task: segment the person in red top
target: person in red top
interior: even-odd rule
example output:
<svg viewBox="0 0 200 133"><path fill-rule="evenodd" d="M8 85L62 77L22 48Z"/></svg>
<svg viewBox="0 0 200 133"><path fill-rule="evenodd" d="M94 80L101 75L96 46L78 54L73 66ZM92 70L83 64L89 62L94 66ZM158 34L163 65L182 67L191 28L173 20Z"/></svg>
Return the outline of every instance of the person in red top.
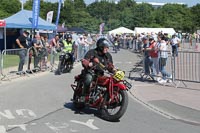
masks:
<svg viewBox="0 0 200 133"><path fill-rule="evenodd" d="M158 75L159 73L159 62L158 53L158 49L157 44L153 37L150 37L149 40L149 46L146 50L150 51L149 52L149 56L150 56L153 63L152 66L152 71L151 75L154 76Z"/></svg>

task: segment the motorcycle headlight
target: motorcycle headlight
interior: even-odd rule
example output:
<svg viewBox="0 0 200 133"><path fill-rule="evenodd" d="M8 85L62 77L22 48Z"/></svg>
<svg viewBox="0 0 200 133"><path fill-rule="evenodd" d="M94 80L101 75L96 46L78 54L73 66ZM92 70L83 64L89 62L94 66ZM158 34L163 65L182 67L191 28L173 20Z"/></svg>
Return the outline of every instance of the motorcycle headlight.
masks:
<svg viewBox="0 0 200 133"><path fill-rule="evenodd" d="M69 57L69 55L67 54L65 54L65 59L68 59Z"/></svg>
<svg viewBox="0 0 200 133"><path fill-rule="evenodd" d="M60 54L63 56L66 54L63 52Z"/></svg>

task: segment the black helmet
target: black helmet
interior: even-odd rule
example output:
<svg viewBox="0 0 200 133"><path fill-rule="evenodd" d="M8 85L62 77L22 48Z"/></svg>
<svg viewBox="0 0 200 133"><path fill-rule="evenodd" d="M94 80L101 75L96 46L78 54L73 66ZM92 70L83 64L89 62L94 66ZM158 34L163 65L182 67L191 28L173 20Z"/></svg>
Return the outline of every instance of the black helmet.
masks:
<svg viewBox="0 0 200 133"><path fill-rule="evenodd" d="M150 36L149 38L149 42L150 41L154 40L154 37Z"/></svg>
<svg viewBox="0 0 200 133"><path fill-rule="evenodd" d="M71 38L72 40L72 35L70 34L66 34L65 37L67 39Z"/></svg>
<svg viewBox="0 0 200 133"><path fill-rule="evenodd" d="M106 39L105 38L101 38L97 41L96 46L97 46L97 50L98 50L102 52L104 48L105 47L109 47L110 46L110 42Z"/></svg>

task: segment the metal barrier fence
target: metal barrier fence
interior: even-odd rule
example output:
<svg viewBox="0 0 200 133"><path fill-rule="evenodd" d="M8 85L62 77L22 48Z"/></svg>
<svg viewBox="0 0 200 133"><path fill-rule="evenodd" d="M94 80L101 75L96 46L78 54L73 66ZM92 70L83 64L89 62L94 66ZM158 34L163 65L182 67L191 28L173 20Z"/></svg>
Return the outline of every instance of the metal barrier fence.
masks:
<svg viewBox="0 0 200 133"><path fill-rule="evenodd" d="M8 78L8 80L11 75L15 75L16 77L16 73L17 73L20 60L20 58L23 58L22 62L20 63L24 64L21 66L24 67L28 64L27 63L26 57L27 49L5 49L7 50L3 50L1 56L1 73L4 78ZM22 56L24 55L24 59Z"/></svg>
<svg viewBox="0 0 200 133"><path fill-rule="evenodd" d="M165 78L168 79L172 80L176 87L178 86L180 82L183 82L184 83L185 87L186 85L184 82L184 81L191 82L200 82L200 52L180 51L178 51L178 56L172 56L172 55L171 51L159 51L163 53L165 52L168 56L166 60L166 62L160 59L159 57L158 67L158 74L155 73L157 67L155 66L156 62L153 66L153 62L147 63L146 62L147 58L150 58L145 56L143 53L140 58L140 59L133 69L131 70L129 74L129 78L132 78L133 74L134 73L138 73L144 81L145 78L150 78L154 80L156 76L157 77L161 77L166 76ZM145 66L149 68L149 74L146 68L146 70L145 71ZM175 82L178 81L178 83ZM152 57L151 60L152 62Z"/></svg>
<svg viewBox="0 0 200 133"><path fill-rule="evenodd" d="M179 53L178 57L175 57L174 61L175 67L174 72L175 70L175 78L176 80L187 81L196 82L200 82L200 52L181 51L179 51Z"/></svg>
<svg viewBox="0 0 200 133"><path fill-rule="evenodd" d="M194 51L192 50L196 51L200 51L200 41L195 39L190 40L188 39L184 39L184 37L181 41L180 47L179 49L180 51L185 50ZM121 38L119 42L120 47L126 49L127 49L127 47L130 49L132 49L136 51L140 51L142 48L143 43L142 42L140 39L133 39L132 41L124 39Z"/></svg>
<svg viewBox="0 0 200 133"><path fill-rule="evenodd" d="M200 51L199 46L200 48L200 42L195 39L190 40L186 39L182 39L181 46L182 49L187 50L191 50Z"/></svg>
<svg viewBox="0 0 200 133"><path fill-rule="evenodd" d="M1 80L6 78L10 80L12 78L16 77L17 75L20 59L20 52L23 51L25 52L24 57L23 74L24 74L28 75L29 71L32 75L34 73L33 71L35 68L34 63L35 57L33 47L32 47L28 49L7 49L0 52L0 68ZM55 71L56 70L58 65L59 57L60 52L57 52L55 48L52 48L51 51L50 55L48 55L47 60L48 66L50 63L50 69L51 71ZM75 56L77 61L80 61L84 56L87 51L96 47L95 43L94 45L90 45L86 48L85 48L82 46L77 46ZM43 66L41 57L39 57L40 60L38 66L39 64L40 69L42 69L42 65ZM33 58L34 56L34 60Z"/></svg>

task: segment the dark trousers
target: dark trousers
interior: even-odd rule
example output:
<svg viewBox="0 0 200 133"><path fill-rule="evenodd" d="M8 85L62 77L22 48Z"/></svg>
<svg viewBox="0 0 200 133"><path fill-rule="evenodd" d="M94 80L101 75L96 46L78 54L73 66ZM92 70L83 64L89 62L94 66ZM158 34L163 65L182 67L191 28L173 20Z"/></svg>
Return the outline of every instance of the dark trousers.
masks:
<svg viewBox="0 0 200 133"><path fill-rule="evenodd" d="M144 62L144 66L145 74L148 75L152 72L151 71L153 63L151 57L147 56L146 58L145 56Z"/></svg>
<svg viewBox="0 0 200 133"><path fill-rule="evenodd" d="M24 49L19 51L19 55L20 61L19 62L18 71L23 71L23 67L25 63L26 55L26 50Z"/></svg>
<svg viewBox="0 0 200 133"><path fill-rule="evenodd" d="M172 45L172 56L178 56L178 44L174 44L176 45Z"/></svg>
<svg viewBox="0 0 200 133"><path fill-rule="evenodd" d="M92 74L90 73L85 73L84 76L84 81L83 79L84 85L82 94L83 96L88 94L90 89L90 86L94 78Z"/></svg>
<svg viewBox="0 0 200 133"><path fill-rule="evenodd" d="M39 55L35 55L34 60L34 68L39 67L38 65L39 65L40 60L40 56Z"/></svg>

